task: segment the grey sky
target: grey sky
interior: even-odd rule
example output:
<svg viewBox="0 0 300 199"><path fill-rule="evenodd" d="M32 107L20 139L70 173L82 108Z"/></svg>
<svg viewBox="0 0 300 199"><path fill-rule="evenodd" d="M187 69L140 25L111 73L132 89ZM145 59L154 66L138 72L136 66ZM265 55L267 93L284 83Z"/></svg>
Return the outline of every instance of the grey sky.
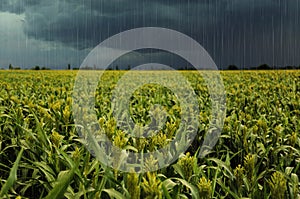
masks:
<svg viewBox="0 0 300 199"><path fill-rule="evenodd" d="M241 67L258 65L264 63L281 66L288 65L300 65L300 0L294 0L181 0L87 0L83 1L65 0L2 0L0 5L0 64L3 68L10 63L24 67L28 67L36 65L55 67L64 67L70 62L74 67L79 65L90 50L106 38L122 31L138 27L155 26L169 28L182 32L198 41L210 54L219 67L223 67L231 64L235 64ZM134 56L130 61L135 62L135 57L141 62L141 56ZM163 57L163 52L159 56L156 52L155 57Z"/></svg>

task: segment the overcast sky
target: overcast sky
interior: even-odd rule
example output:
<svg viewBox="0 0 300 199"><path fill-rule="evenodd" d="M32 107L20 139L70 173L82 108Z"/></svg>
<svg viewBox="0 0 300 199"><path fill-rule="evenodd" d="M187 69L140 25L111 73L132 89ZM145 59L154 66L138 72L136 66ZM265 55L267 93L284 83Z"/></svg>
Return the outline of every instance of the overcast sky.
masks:
<svg viewBox="0 0 300 199"><path fill-rule="evenodd" d="M0 0L0 67L7 67L10 63L24 68L37 65L58 68L66 67L69 62L74 67L78 67L89 52L102 41L110 36L129 29L140 27L153 26L173 29L188 35L199 42L209 53L219 67L224 67L230 64L235 64L241 67L255 66L265 63L273 66L300 65L300 0L80 0ZM143 55L148 53L133 54L126 62L143 62ZM156 52L152 56L159 60L164 58L165 54Z"/></svg>

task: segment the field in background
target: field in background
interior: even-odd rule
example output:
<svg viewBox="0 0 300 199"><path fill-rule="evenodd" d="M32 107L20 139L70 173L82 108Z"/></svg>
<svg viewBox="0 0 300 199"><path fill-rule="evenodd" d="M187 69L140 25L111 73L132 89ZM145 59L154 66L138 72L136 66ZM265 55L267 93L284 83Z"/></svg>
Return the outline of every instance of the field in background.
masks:
<svg viewBox="0 0 300 199"><path fill-rule="evenodd" d="M197 152L208 128L210 116L210 103L208 91L201 77L194 71L180 71L190 82L197 95L200 109L198 135L186 153L178 161L166 168L160 169L156 172L141 174L128 174L101 165L88 151L75 130L72 112L72 92L77 71L0 71L0 198L8 198L20 196L24 198L133 198L243 198L292 198L296 199L300 197L299 179L300 173L300 71L220 71L225 85L227 113L221 137L211 153L204 158L196 158ZM174 137L180 116L180 105L171 90L155 85L147 85L137 90L131 98L130 109L135 122L145 124L149 122L149 108L151 104L161 103L172 117L168 119L163 129L156 135L148 139L134 139L116 127L116 122L110 113L110 103L112 91L125 71L107 71L103 77L96 94L96 111L99 122L108 136L116 146L123 148L130 146L140 152L144 152L156 150L164 146ZM148 163L149 167L157 165L156 161Z"/></svg>

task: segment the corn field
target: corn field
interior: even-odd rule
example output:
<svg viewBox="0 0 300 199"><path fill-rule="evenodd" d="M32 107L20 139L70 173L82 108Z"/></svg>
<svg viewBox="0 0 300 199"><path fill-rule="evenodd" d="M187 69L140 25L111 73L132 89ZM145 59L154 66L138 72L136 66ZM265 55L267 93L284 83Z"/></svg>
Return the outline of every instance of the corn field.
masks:
<svg viewBox="0 0 300 199"><path fill-rule="evenodd" d="M198 158L199 149L208 130L211 114L209 92L202 78L196 71L181 71L182 75L188 79L197 97L199 108L199 125L197 129L197 135L185 153L180 155L179 159L167 167L156 169L157 163L155 159L148 160L147 165L157 171L142 173L127 173L101 164L86 147L84 141L76 130L72 108L72 94L77 71L0 71L0 198L45 198L49 199L60 198L76 199L105 198L157 199L194 198L206 199L213 198L267 198L282 199L287 198L300 199L300 136L300 71L283 71L220 71L226 91L226 116L221 135L215 147L204 158ZM151 104L161 104L168 114L165 124L158 133L150 138L133 138L117 127L117 122L111 113L111 101L112 93L118 81L125 73L124 71L106 71L101 78L105 84L99 84L95 94L95 110L99 124L113 144L123 149L139 152L154 151L166 146L174 137L179 125L181 107L173 92L159 85L149 84L137 89L130 98L129 108L133 121L143 125L150 122L150 112L155 115L155 110L150 109Z"/></svg>

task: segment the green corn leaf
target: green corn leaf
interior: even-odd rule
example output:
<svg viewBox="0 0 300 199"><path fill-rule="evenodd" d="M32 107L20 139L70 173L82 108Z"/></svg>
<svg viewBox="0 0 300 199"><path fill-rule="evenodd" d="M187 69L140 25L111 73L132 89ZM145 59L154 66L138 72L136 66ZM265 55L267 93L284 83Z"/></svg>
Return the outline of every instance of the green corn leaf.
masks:
<svg viewBox="0 0 300 199"><path fill-rule="evenodd" d="M110 198L121 199L126 199L126 197L119 192L114 189L103 189L102 191L106 192L110 197Z"/></svg>
<svg viewBox="0 0 300 199"><path fill-rule="evenodd" d="M17 179L17 172L19 164L20 161L24 150L22 147L13 166L11 169L9 176L5 183L2 187L0 193L0 197L2 197L8 192L11 187L12 189L12 187Z"/></svg>
<svg viewBox="0 0 300 199"><path fill-rule="evenodd" d="M180 183L191 190L192 198L196 199L200 199L199 193L197 187L193 185L185 180L180 178L170 178L173 179L180 182Z"/></svg>
<svg viewBox="0 0 300 199"><path fill-rule="evenodd" d="M69 171L62 171L58 177L56 183L55 181L55 185L53 188L48 194L45 198L46 199L56 199L63 198L66 191L73 178L75 171L76 167L74 167Z"/></svg>

